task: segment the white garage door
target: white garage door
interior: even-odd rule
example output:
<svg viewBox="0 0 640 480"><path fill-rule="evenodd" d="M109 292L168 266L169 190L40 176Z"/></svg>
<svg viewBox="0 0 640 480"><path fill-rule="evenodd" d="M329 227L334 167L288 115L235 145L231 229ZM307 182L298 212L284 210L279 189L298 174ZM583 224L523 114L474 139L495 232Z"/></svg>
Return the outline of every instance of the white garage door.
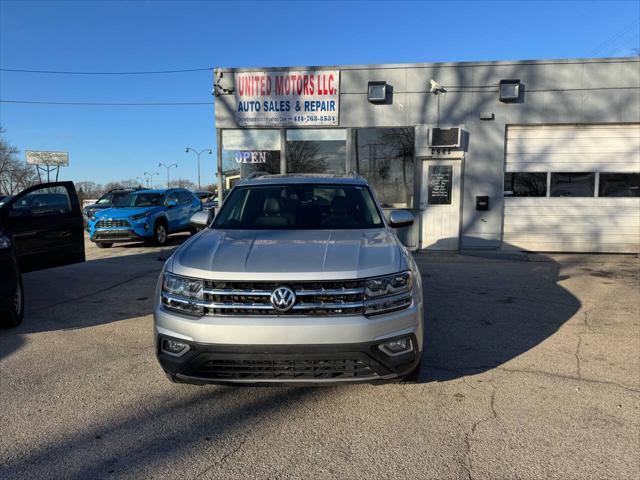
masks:
<svg viewBox="0 0 640 480"><path fill-rule="evenodd" d="M505 169L505 186L503 239L506 249L510 246L531 251L592 252L626 252L635 253L640 251L640 124L615 125L510 126L507 130Z"/></svg>

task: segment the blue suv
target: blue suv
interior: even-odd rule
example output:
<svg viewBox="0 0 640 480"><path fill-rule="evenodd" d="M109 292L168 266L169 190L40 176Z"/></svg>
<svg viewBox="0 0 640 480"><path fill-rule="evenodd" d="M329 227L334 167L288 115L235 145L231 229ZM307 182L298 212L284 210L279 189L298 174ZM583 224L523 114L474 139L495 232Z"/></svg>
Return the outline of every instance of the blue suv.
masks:
<svg viewBox="0 0 640 480"><path fill-rule="evenodd" d="M93 213L88 223L90 239L100 248L109 248L116 242L143 241L160 245L165 244L170 233L185 231L194 231L190 223L191 216L202 208L200 200L189 191L184 189L167 189L165 190L142 190L131 192L121 199L113 208Z"/></svg>

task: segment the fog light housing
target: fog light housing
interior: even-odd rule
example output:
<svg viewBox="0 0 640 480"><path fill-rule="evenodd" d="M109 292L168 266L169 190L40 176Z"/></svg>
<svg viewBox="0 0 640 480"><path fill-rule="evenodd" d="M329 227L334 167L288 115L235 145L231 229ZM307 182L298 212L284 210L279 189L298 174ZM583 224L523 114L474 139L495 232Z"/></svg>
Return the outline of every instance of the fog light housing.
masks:
<svg viewBox="0 0 640 480"><path fill-rule="evenodd" d="M189 345L183 342L176 340L165 338L163 338L161 342L161 351L170 355L175 356L181 356L189 350Z"/></svg>
<svg viewBox="0 0 640 480"><path fill-rule="evenodd" d="M413 350L413 343L411 337L405 337L380 344L379 349L387 355L390 356L396 356L404 354L409 352Z"/></svg>

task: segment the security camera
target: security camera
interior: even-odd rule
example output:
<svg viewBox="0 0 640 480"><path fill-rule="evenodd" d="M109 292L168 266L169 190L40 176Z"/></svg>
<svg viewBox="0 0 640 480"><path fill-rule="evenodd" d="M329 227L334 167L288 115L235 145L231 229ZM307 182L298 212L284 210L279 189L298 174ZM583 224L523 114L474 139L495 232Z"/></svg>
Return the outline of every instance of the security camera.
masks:
<svg viewBox="0 0 640 480"><path fill-rule="evenodd" d="M432 93L436 95L439 93L446 93L446 89L440 84L436 81L432 79L430 79L430 93Z"/></svg>

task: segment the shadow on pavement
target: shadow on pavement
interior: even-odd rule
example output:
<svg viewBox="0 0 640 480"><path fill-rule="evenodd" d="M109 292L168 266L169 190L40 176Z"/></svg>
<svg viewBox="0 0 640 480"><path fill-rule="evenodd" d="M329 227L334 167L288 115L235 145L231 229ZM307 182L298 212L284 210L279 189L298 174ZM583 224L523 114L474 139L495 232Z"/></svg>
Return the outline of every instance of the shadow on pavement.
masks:
<svg viewBox="0 0 640 480"><path fill-rule="evenodd" d="M25 302L25 316L22 324L15 328L0 330L0 359L19 349L24 343L24 335L31 333L82 328L105 324L147 315L152 312L152 301L158 275L165 261L177 246L190 237L172 236L167 246L151 248L140 244L126 244L127 253L118 255L118 247L97 251L100 257L76 264L23 274Z"/></svg>
<svg viewBox="0 0 640 480"><path fill-rule="evenodd" d="M548 256L541 254L535 255L535 261L529 261L525 254L516 259L512 254L478 251L469 255L434 253L415 254L422 274L425 303L425 326L424 351L420 382L448 380L494 368L526 352L551 336L580 309L581 303L575 296L558 283L568 277L561 276L561 265Z"/></svg>
<svg viewBox="0 0 640 480"><path fill-rule="evenodd" d="M143 408L134 407L132 412L123 412L116 418L48 443L1 466L4 478L51 478L84 479L123 475L132 478L148 478L152 473L146 474L145 470L158 464L177 461L194 450L209 452L210 461L195 478L200 478L209 469L217 466L242 445L247 437L255 434L256 423L266 418L274 418L278 413L293 409L321 390L325 393L333 388L244 388L231 387L205 388L176 386L175 391L165 394L165 398L155 398L152 404Z"/></svg>

